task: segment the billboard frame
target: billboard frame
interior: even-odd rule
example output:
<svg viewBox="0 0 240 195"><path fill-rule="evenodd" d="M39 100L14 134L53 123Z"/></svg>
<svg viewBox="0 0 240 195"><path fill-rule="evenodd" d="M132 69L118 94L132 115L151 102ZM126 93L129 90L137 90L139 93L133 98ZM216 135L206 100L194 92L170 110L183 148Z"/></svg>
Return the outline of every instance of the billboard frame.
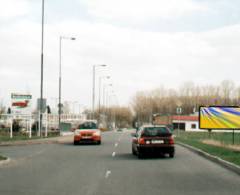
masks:
<svg viewBox="0 0 240 195"><path fill-rule="evenodd" d="M240 106L222 106L218 105L214 106L216 105L202 106L203 105L199 106L199 118L198 116L199 121L198 119L199 125L199 129L208 130L239 130L240 128L240 127L238 128L202 128L201 125L201 121L200 123L201 119L200 121L201 116L201 112L200 112L202 107L207 108L205 107L210 108L210 107L221 108L239 108L240 110Z"/></svg>

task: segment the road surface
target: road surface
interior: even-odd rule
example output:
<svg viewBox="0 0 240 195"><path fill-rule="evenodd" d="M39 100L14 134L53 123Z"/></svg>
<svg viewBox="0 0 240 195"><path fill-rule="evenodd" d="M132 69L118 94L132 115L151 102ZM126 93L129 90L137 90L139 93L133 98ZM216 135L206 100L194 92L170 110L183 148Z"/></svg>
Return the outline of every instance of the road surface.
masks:
<svg viewBox="0 0 240 195"><path fill-rule="evenodd" d="M129 132L108 132L103 134L102 145L84 145L74 146L70 139L58 144L47 144L20 146L0 147L1 154L11 157L11 161L7 164L0 166L0 194L3 195L90 195L155 195L163 194L172 195L178 194L191 195L221 195L223 194L240 195L240 177L236 174L187 150L179 146L176 146L176 155L174 159L167 158L151 157L140 160L131 154L131 137Z"/></svg>

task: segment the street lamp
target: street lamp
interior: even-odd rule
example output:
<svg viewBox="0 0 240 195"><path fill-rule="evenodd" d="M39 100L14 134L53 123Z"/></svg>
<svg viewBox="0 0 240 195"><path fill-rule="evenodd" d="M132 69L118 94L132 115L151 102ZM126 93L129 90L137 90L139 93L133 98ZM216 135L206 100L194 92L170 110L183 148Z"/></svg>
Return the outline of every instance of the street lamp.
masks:
<svg viewBox="0 0 240 195"><path fill-rule="evenodd" d="M107 92L105 91L107 87L112 86L112 84L105 84L103 87L103 107L104 119L106 123L106 124L108 128L108 122L107 107L107 100L106 102L107 98L107 94L106 96Z"/></svg>
<svg viewBox="0 0 240 195"><path fill-rule="evenodd" d="M96 67L105 67L108 65L103 64L101 65L93 65L93 82L92 97L92 119L94 119L94 111L95 107L94 109L95 105L95 71Z"/></svg>
<svg viewBox="0 0 240 195"><path fill-rule="evenodd" d="M41 137L42 123L42 119L43 103L43 60L44 56L43 52L44 44L44 5L45 1L43 0L42 1L42 24L41 41L41 73L40 90L40 113L39 130L40 135Z"/></svg>
<svg viewBox="0 0 240 195"><path fill-rule="evenodd" d="M111 84L106 84L108 85L104 85L103 88L103 106L107 105L106 104L106 98L107 100L106 95L105 88L113 85Z"/></svg>
<svg viewBox="0 0 240 195"><path fill-rule="evenodd" d="M58 110L59 118L59 129L60 131L61 115L61 106L62 108L61 101L61 89L62 73L62 66L61 68L62 61L61 63L62 59L61 60L62 56L62 40L65 39L72 40L76 40L76 38L72 37L68 37L60 36L59 43L59 106L58 104L59 108Z"/></svg>
<svg viewBox="0 0 240 195"><path fill-rule="evenodd" d="M101 100L101 83L102 79L110 79L110 76L102 76L100 77L99 78L99 116L100 114Z"/></svg>

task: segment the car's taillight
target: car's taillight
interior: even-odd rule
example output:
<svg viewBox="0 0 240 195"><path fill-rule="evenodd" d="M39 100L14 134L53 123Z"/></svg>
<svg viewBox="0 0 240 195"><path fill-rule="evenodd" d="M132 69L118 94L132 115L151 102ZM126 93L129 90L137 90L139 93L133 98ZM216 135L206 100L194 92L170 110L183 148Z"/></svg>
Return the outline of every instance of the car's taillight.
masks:
<svg viewBox="0 0 240 195"><path fill-rule="evenodd" d="M174 144L174 138L171 136L169 140L169 144Z"/></svg>
<svg viewBox="0 0 240 195"><path fill-rule="evenodd" d="M145 142L144 138L139 138L138 143L139 144L145 144Z"/></svg>

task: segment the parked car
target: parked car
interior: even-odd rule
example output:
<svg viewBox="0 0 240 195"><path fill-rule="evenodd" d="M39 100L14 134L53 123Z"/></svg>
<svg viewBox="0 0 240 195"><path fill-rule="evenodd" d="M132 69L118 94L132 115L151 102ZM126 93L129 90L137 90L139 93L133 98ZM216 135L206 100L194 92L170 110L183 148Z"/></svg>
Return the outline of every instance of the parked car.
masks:
<svg viewBox="0 0 240 195"><path fill-rule="evenodd" d="M97 128L97 124L91 121L87 121L79 125L75 131L74 132L74 145L76 145L80 143L90 143L101 144L101 133L100 129Z"/></svg>
<svg viewBox="0 0 240 195"><path fill-rule="evenodd" d="M169 154L169 157L172 158L174 157L175 153L174 139L170 129L166 126L162 125L155 126L154 125L150 125L146 126L141 126L137 132L132 134L133 137L132 142L132 155L136 155L140 158L141 158L145 155L150 153L165 154Z"/></svg>

